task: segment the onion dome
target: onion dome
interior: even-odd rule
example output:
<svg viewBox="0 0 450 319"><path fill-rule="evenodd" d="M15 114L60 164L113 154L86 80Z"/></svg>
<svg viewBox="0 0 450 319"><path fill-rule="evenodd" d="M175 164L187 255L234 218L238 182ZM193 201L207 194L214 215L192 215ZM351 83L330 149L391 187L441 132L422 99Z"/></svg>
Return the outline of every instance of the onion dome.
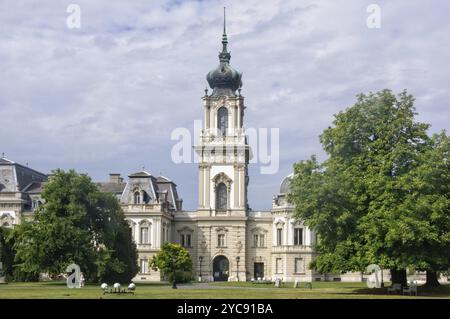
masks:
<svg viewBox="0 0 450 319"><path fill-rule="evenodd" d="M243 73L240 73L233 68L229 64L231 56L227 49L227 44L228 44L226 31L225 18L225 7L224 10L224 27L222 39L222 51L219 55L219 59L220 63L218 67L208 73L206 77L209 85L213 90L212 96L216 96L224 94L234 96L237 89L239 89L242 85L241 77Z"/></svg>

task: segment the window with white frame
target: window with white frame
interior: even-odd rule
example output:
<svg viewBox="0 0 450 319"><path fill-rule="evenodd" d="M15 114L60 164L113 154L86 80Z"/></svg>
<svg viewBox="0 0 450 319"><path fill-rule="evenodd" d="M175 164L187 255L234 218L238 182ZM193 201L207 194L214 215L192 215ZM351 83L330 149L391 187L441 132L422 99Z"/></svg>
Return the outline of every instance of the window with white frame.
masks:
<svg viewBox="0 0 450 319"><path fill-rule="evenodd" d="M305 273L305 265L304 260L305 259L297 257L299 258L295 258L294 261L295 265L294 263L295 274L296 273L298 274Z"/></svg>
<svg viewBox="0 0 450 319"><path fill-rule="evenodd" d="M150 226L152 225L147 222L143 222L140 226L140 244L150 244Z"/></svg>
<svg viewBox="0 0 450 319"><path fill-rule="evenodd" d="M227 246L225 244L225 234L218 234L217 246L219 247L223 247Z"/></svg>
<svg viewBox="0 0 450 319"><path fill-rule="evenodd" d="M32 202L32 209L34 210L36 209L41 205L41 201L37 199L34 199Z"/></svg>
<svg viewBox="0 0 450 319"><path fill-rule="evenodd" d="M216 209L219 210L223 210L227 209L227 198L228 196L227 191L227 186L222 182L218 184L216 190Z"/></svg>
<svg viewBox="0 0 450 319"><path fill-rule="evenodd" d="M220 107L218 110L217 115L217 119L218 131L219 135L224 136L226 135L228 124L228 111L226 107Z"/></svg>
<svg viewBox="0 0 450 319"><path fill-rule="evenodd" d="M149 271L148 264L148 260L146 259L141 259L140 262L140 272L143 274L147 274Z"/></svg>
<svg viewBox="0 0 450 319"><path fill-rule="evenodd" d="M278 274L282 274L283 272L283 262L282 258L276 258L275 272Z"/></svg>
<svg viewBox="0 0 450 319"><path fill-rule="evenodd" d="M136 236L135 232L136 224L132 221L128 221L130 229L131 239L136 242L136 240L135 236Z"/></svg>
<svg viewBox="0 0 450 319"><path fill-rule="evenodd" d="M277 228L276 236L277 236L276 242L277 246L281 246L282 244L283 237L282 235L283 229L281 228Z"/></svg>
<svg viewBox="0 0 450 319"><path fill-rule="evenodd" d="M258 233L253 235L253 246L256 247L265 247L265 236L264 234L260 234Z"/></svg>
<svg viewBox="0 0 450 319"><path fill-rule="evenodd" d="M140 204L141 200L141 195L139 191L135 191L134 194L134 199L133 203L137 205Z"/></svg>
<svg viewBox="0 0 450 319"><path fill-rule="evenodd" d="M294 245L303 245L303 228L297 227L295 228L294 229Z"/></svg>
<svg viewBox="0 0 450 319"><path fill-rule="evenodd" d="M191 247L191 234L181 234L181 245L186 248Z"/></svg>

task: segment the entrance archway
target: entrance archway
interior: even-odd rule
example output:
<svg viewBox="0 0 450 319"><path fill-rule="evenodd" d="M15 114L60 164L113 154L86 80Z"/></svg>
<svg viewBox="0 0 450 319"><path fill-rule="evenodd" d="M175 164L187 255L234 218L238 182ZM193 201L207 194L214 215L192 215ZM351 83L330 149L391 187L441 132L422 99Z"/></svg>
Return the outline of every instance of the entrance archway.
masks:
<svg viewBox="0 0 450 319"><path fill-rule="evenodd" d="M225 256L221 255L214 258L213 263L213 275L214 281L228 281L229 273L229 262L227 258Z"/></svg>

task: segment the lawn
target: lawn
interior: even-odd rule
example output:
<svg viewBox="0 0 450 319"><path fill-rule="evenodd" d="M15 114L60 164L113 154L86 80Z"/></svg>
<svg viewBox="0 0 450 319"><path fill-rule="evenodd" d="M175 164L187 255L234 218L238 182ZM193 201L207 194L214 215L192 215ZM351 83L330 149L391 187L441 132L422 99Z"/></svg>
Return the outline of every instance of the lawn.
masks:
<svg viewBox="0 0 450 319"><path fill-rule="evenodd" d="M293 289L291 283L285 283L284 288L275 288L271 285L265 284L253 284L249 282L231 283L232 282L200 284L195 283L179 285L179 289L171 289L170 285L165 283L137 284L135 295L127 294L109 294L103 295L99 285L89 284L80 289L68 289L63 282L38 282L34 283L9 283L0 285L0 298L40 298L59 299L64 298L115 299L119 298L134 299L244 299L252 298L259 299L275 299L279 298L286 299L297 299L360 298L445 298L450 298L450 284L431 290L419 287L419 296L415 297L395 295L388 295L384 289L368 289L364 283L318 282L314 282L312 290L305 288L303 283L300 288Z"/></svg>

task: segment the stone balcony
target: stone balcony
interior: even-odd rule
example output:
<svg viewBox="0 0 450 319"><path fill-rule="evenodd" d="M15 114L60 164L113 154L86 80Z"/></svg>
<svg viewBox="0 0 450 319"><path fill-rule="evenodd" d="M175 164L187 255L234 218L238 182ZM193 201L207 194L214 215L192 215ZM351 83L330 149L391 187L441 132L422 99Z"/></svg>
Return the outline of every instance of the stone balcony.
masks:
<svg viewBox="0 0 450 319"><path fill-rule="evenodd" d="M123 208L125 212L130 213L160 213L164 211L163 205L160 203L157 203L153 204L122 204L122 208Z"/></svg>
<svg viewBox="0 0 450 319"><path fill-rule="evenodd" d="M312 246L306 245L281 245L277 246L276 245L272 246L272 253L294 253L311 252L313 251Z"/></svg>

